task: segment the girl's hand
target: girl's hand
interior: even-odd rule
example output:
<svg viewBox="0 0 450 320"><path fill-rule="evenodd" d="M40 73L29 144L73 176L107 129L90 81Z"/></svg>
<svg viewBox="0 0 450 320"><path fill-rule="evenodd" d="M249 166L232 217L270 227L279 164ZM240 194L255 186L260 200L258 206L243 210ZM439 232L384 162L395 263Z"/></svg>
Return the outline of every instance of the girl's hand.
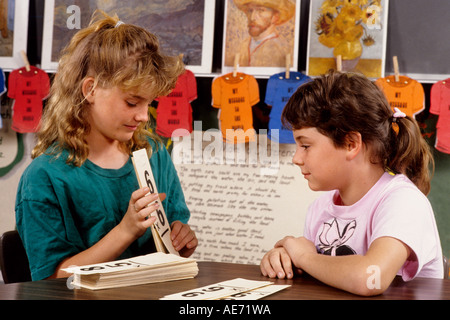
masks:
<svg viewBox="0 0 450 320"><path fill-rule="evenodd" d="M121 226L121 230L136 239L143 235L148 228L155 222L157 218L149 215L159 208L160 205L158 200L158 194L149 194L149 187L144 187L133 192L130 199L128 209L119 226ZM165 198L165 194L162 194L161 201Z"/></svg>
<svg viewBox="0 0 450 320"><path fill-rule="evenodd" d="M180 252L180 255L184 257L188 257L192 255L196 248L198 244L198 240L196 237L195 233L188 224L184 224L179 221L174 221L171 225L171 237L172 243L176 251Z"/></svg>
<svg viewBox="0 0 450 320"><path fill-rule="evenodd" d="M289 279L293 279L294 273L292 266L293 265L290 257L284 247L278 247L274 248L265 254L261 261L260 266L261 273L265 276L267 276L270 278L277 278L282 279L286 278ZM295 270L300 274L303 272L300 270Z"/></svg>
<svg viewBox="0 0 450 320"><path fill-rule="evenodd" d="M314 243L304 237L300 237L296 238L291 236L287 236L275 244L275 248L284 248L291 259L293 264L299 268L301 268L301 260L303 255L311 253L313 254L317 254L317 250Z"/></svg>

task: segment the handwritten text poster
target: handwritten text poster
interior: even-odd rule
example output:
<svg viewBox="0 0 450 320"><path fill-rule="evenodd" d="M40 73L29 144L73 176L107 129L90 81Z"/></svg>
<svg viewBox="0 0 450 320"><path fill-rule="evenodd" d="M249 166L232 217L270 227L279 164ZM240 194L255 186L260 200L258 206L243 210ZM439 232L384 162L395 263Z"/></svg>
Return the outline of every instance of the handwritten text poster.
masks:
<svg viewBox="0 0 450 320"><path fill-rule="evenodd" d="M279 161L275 170L265 170L262 163L230 163L225 161L221 164L208 163L201 161L189 161L181 164L174 160L191 215L189 223L196 233L199 240L199 245L193 257L200 260L253 264L258 264L265 253L280 239L287 235L302 236L307 208L319 194L310 190L306 181L301 174L300 168L291 163L295 150L295 145L279 144L277 152ZM207 143L202 143L203 151L212 146ZM227 146L223 146L223 156L225 156ZM248 157L249 148L247 144L246 152ZM195 141L192 145L192 151L195 147Z"/></svg>

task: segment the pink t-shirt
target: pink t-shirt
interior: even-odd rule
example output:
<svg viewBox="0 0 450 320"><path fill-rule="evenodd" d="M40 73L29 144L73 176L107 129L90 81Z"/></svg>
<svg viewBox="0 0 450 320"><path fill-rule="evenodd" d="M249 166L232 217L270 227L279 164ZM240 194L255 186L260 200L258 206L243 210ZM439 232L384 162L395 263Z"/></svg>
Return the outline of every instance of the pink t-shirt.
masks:
<svg viewBox="0 0 450 320"><path fill-rule="evenodd" d="M321 196L310 206L306 219L304 236L315 244L320 253L331 255L345 255L352 254L365 255L374 239L386 236L398 239L410 247L413 252L398 273L405 282L416 277L443 278L443 266L442 251L438 232L433 211L429 202L425 195L404 175L392 175L385 173L363 198L353 205L349 206L336 205L335 201L339 196L339 191L330 191Z"/></svg>

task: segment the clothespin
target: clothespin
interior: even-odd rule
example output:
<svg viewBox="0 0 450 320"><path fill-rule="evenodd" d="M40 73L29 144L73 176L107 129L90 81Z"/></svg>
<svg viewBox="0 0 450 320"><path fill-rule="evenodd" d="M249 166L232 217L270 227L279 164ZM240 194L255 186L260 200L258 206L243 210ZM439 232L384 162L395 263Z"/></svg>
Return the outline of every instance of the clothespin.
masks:
<svg viewBox="0 0 450 320"><path fill-rule="evenodd" d="M286 67L285 78L288 79L290 78L290 64L291 56L289 52L286 56Z"/></svg>
<svg viewBox="0 0 450 320"><path fill-rule="evenodd" d="M340 55L339 54L336 58L336 63L337 71L341 72L342 70L342 56Z"/></svg>
<svg viewBox="0 0 450 320"><path fill-rule="evenodd" d="M393 56L393 62L394 70L395 82L399 82L400 78L399 77L399 71L398 60L397 56Z"/></svg>
<svg viewBox="0 0 450 320"><path fill-rule="evenodd" d="M26 70L28 73L31 70L29 61L25 52L25 51L21 50L23 51L20 51L20 53L24 62Z"/></svg>
<svg viewBox="0 0 450 320"><path fill-rule="evenodd" d="M237 71L239 63L240 58L240 54L239 53L235 55L234 63L233 76L234 77L238 76L237 75Z"/></svg>

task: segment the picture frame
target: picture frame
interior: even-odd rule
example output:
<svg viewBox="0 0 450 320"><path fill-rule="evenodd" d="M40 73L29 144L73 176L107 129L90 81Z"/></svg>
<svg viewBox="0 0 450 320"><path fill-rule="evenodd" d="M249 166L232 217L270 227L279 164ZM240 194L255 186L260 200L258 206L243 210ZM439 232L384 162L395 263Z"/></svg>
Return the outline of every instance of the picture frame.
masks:
<svg viewBox="0 0 450 320"><path fill-rule="evenodd" d="M3 21L0 36L0 68L7 72L23 67L25 63L21 55L21 51L27 52L28 28L29 1L12 0L8 1L4 1L3 3L6 7L1 10L3 16L0 19ZM12 8L14 12L10 12Z"/></svg>
<svg viewBox="0 0 450 320"><path fill-rule="evenodd" d="M283 72L288 68L293 71L297 71L298 67L298 50L300 26L300 8L301 0L260 1L256 0L249 1L245 0L226 0L225 4L224 21L223 49L222 58L222 73L228 73L234 71L238 68L237 71L257 76L266 77L276 73ZM263 23L259 26L249 27L248 11L252 10L250 2L254 5L271 5L271 9L279 12L279 19L275 27L269 25L269 28L273 28L274 32L266 38L257 43L260 38L270 29L264 29ZM269 54L264 50L264 46L270 47ZM275 46L279 50L274 50ZM258 35L259 31L263 31ZM235 58L239 54L238 59Z"/></svg>
<svg viewBox="0 0 450 320"><path fill-rule="evenodd" d="M351 3L337 7L332 7L337 2L328 0L317 0L310 3L309 31L307 54L307 75L312 77L327 73L331 69L338 70L341 65L341 71L352 71L359 72L372 79L384 77L385 67L388 14L389 0L380 0L380 6L368 3L359 5L355 5ZM348 27L344 30L344 23Z"/></svg>
<svg viewBox="0 0 450 320"><path fill-rule="evenodd" d="M58 65L59 53L79 29L87 26L96 8L100 9L111 15L117 13L122 22L138 25L155 34L160 40L161 47L164 53L170 55L182 55L187 68L195 74L206 74L211 73L214 29L214 15L209 14L215 10L215 1L205 0L169 0L165 1L131 0L126 2L118 0L101 1L45 0L42 54L42 68L48 72L56 72Z"/></svg>

